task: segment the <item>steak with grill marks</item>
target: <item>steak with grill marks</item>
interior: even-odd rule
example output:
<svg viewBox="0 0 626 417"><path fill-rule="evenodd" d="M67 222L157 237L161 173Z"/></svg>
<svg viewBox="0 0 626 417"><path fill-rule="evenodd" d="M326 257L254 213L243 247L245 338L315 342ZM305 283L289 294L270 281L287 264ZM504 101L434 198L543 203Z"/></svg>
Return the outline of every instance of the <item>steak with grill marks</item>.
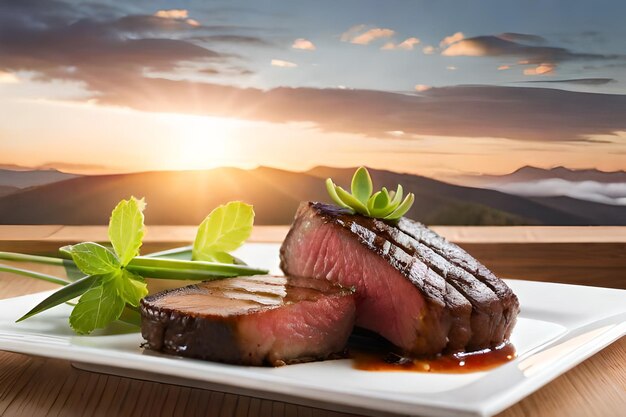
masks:
<svg viewBox="0 0 626 417"><path fill-rule="evenodd" d="M354 214L336 207L319 203L301 203L293 225L281 248L281 267L286 274L317 278L356 288L357 312L356 325L380 334L407 353L415 355L431 355L446 351L476 350L495 346L503 342L510 333L517 311L511 297L505 297L507 286L492 274L486 279L486 269L458 247L450 248L448 243L437 235L428 235L428 244L399 227L385 222ZM480 279L476 277L476 271L482 271ZM451 259L447 256L448 252L455 256Z"/></svg>

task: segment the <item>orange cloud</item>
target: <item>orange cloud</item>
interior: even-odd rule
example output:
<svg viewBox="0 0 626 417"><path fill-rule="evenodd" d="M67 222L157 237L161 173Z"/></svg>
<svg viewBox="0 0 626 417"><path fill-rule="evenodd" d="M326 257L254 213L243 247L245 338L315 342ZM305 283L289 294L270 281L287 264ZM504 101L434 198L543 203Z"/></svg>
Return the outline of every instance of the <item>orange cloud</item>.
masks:
<svg viewBox="0 0 626 417"><path fill-rule="evenodd" d="M499 70L506 70L510 69L510 66L508 65L501 65L496 69Z"/></svg>
<svg viewBox="0 0 626 417"><path fill-rule="evenodd" d="M170 19L184 19L188 18L188 10L184 9L171 9L169 10L160 10L155 13L154 16Z"/></svg>
<svg viewBox="0 0 626 417"><path fill-rule="evenodd" d="M418 84L416 85L415 86L415 90L418 92L423 92L431 89L432 87L428 85L422 84Z"/></svg>
<svg viewBox="0 0 626 417"><path fill-rule="evenodd" d="M278 59L272 59L271 61L271 65L273 66L285 68L293 68L297 67L297 64L292 62L287 61Z"/></svg>
<svg viewBox="0 0 626 417"><path fill-rule="evenodd" d="M427 46L426 46L422 49L423 53L429 55L434 53L435 52L435 48L433 46L429 45Z"/></svg>
<svg viewBox="0 0 626 417"><path fill-rule="evenodd" d="M484 56L488 54L487 48L479 42L477 42L471 39L467 39L465 40L461 40L448 46L442 53L442 55L449 56Z"/></svg>
<svg viewBox="0 0 626 417"><path fill-rule="evenodd" d="M543 75L553 73L556 67L556 65L548 63L544 63L532 68L528 68L523 71L524 75Z"/></svg>
<svg viewBox="0 0 626 417"><path fill-rule="evenodd" d="M189 14L188 10L184 9L170 9L168 10L160 10L154 13L154 16L159 17L165 19L179 20L180 21L184 20L187 24L191 26L196 27L200 26L200 24L197 20L189 18Z"/></svg>
<svg viewBox="0 0 626 417"><path fill-rule="evenodd" d="M443 47L447 47L445 46L451 45L460 41L464 39L465 37L463 33L461 32L457 32L454 34L446 37L440 42L440 46Z"/></svg>
<svg viewBox="0 0 626 417"><path fill-rule="evenodd" d="M308 50L316 50L316 46L310 41L306 39L302 38L299 38L293 41L292 47L293 49Z"/></svg>
<svg viewBox="0 0 626 417"><path fill-rule="evenodd" d="M393 42L389 42L384 45L381 49L386 50L400 49L407 50L413 50L415 45L419 44L420 40L419 39L414 37L410 37L398 44L394 44Z"/></svg>
<svg viewBox="0 0 626 417"><path fill-rule="evenodd" d="M379 39L392 37L395 33L393 30L384 28L373 28L363 32L365 25L358 25L352 27L341 36L341 40L345 42L349 42L355 44L363 45L367 45L373 41Z"/></svg>

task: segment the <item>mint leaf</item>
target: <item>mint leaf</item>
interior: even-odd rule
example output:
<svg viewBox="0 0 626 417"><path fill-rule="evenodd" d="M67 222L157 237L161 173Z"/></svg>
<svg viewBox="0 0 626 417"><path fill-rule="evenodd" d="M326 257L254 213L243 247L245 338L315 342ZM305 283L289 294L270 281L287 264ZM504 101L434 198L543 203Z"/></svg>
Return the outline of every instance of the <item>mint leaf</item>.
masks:
<svg viewBox="0 0 626 417"><path fill-rule="evenodd" d="M109 238L122 266L126 266L132 258L138 255L144 233L144 218L143 211L145 207L145 203L143 199L139 200L132 196L129 200L123 200L116 206L111 215L108 231Z"/></svg>
<svg viewBox="0 0 626 417"><path fill-rule="evenodd" d="M228 253L240 247L250 235L252 230L254 219L254 211L252 206L242 202L236 201L220 206L213 210L204 220L200 225L196 236L192 250L192 260L197 260L219 262L227 260L232 264L232 258Z"/></svg>
<svg viewBox="0 0 626 417"><path fill-rule="evenodd" d="M141 299L147 295L148 293L147 285L145 281L142 277L127 270L121 270L116 278L115 283L117 285L119 294L126 303L132 306L137 307L139 304Z"/></svg>
<svg viewBox="0 0 626 417"><path fill-rule="evenodd" d="M89 334L95 329L104 327L113 321L120 317L125 305L124 301L118 293L118 286L115 279L109 279L86 291L80 298L77 304L73 309L69 319L70 325L74 331L80 334Z"/></svg>
<svg viewBox="0 0 626 417"><path fill-rule="evenodd" d="M98 275L111 273L119 270L121 266L120 262L115 254L105 247L93 242L86 242L68 246L61 248L61 251L71 254L72 259L80 270L87 275Z"/></svg>
<svg viewBox="0 0 626 417"><path fill-rule="evenodd" d="M140 276L124 269L119 269L112 273L99 276L91 284L79 299L70 316L70 325L78 334L87 334L98 328L103 328L120 317L126 304L135 307L139 305L140 301L148 292L145 280Z"/></svg>

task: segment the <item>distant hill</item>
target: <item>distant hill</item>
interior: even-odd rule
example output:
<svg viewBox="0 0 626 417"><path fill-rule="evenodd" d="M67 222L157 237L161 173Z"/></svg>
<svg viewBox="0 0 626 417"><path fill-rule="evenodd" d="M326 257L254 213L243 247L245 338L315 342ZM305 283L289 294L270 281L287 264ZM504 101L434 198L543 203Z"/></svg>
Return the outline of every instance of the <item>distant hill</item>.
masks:
<svg viewBox="0 0 626 417"><path fill-rule="evenodd" d="M146 220L148 224L197 224L217 205L232 200L243 200L254 204L257 215L255 224L290 224L300 200L329 201L322 179L329 176L344 187L348 187L353 170L321 167L302 173L262 167L251 170L232 168L220 168L202 171L145 172L141 173L79 177L19 191L0 198L0 222L7 224L106 224L112 208L121 199L133 195L147 198ZM606 220L605 205L590 203L576 210L566 209L555 203L546 204L539 199L532 199L511 195L496 191L454 185L418 176L370 169L376 187L403 184L406 190L416 193L416 201L408 216L430 224L469 224L510 225L533 224L574 225L601 224L626 224L626 208L614 207L624 220L620 223L611 223ZM611 215L612 222L618 216Z"/></svg>
<svg viewBox="0 0 626 417"><path fill-rule="evenodd" d="M524 166L511 173L503 175L468 175L456 177L454 181L466 185L470 185L482 187L521 182L530 182L556 178L574 182L589 181L593 181L603 183L626 183L626 171L619 171L607 172L594 169L571 169L561 166L549 169L538 168L531 166Z"/></svg>
<svg viewBox="0 0 626 417"><path fill-rule="evenodd" d="M26 188L34 186L38 186L52 183L72 178L78 177L78 175L65 173L54 169L36 170L29 170L15 169L0 169L0 186L6 186L18 188Z"/></svg>
<svg viewBox="0 0 626 417"><path fill-rule="evenodd" d="M16 187L7 186L4 186L0 185L0 197L11 194L20 189Z"/></svg>

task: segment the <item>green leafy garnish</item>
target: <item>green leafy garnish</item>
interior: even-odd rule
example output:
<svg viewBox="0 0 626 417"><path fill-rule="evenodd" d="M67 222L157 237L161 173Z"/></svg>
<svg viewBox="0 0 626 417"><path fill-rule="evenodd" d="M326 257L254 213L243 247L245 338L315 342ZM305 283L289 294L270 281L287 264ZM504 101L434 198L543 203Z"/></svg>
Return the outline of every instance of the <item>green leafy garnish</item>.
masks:
<svg viewBox="0 0 626 417"><path fill-rule="evenodd" d="M106 282L91 288L82 295L76 305L73 309L69 319L70 325L78 334L87 334L97 328L102 328L120 317L125 305L124 298L120 295L118 286L110 284L115 279L109 279Z"/></svg>
<svg viewBox="0 0 626 417"><path fill-rule="evenodd" d="M90 275L108 274L119 270L122 266L117 256L105 247L93 242L86 242L66 247L62 249L71 255L72 259L78 268L85 274Z"/></svg>
<svg viewBox="0 0 626 417"><path fill-rule="evenodd" d="M408 212L414 202L414 193L409 193L402 201L403 193L403 189L401 185L398 186L396 191L389 191L384 187L379 191L373 193L373 184L368 170L364 167L360 167L356 171L353 176L351 184L351 193L339 186L334 184L331 178L326 179L326 187L329 195L334 202L341 207L349 209L357 213L370 217L388 220L396 220L400 218Z"/></svg>
<svg viewBox="0 0 626 417"><path fill-rule="evenodd" d="M252 230L255 214L252 206L239 201L234 201L216 208L206 217L200 225L196 236L192 250L192 260L227 263L233 263L234 259L228 252L233 251L241 246L249 237Z"/></svg>
<svg viewBox="0 0 626 417"><path fill-rule="evenodd" d="M254 219L253 207L241 202L232 202L214 209L200 225L193 248L185 248L144 257L138 255L145 231L143 211L145 207L145 201L132 197L128 200L123 200L115 207L110 218L108 232L112 249L93 242L86 242L62 247L59 252L72 260L4 252L0 252L0 259L41 263L66 267L74 274L81 271L82 277L72 282L36 272L0 265L0 271L5 271L64 285L16 321L21 321L61 304L80 297L74 307L69 320L71 326L78 334L87 334L118 319L137 324L139 302L149 292L143 276L160 279L202 280L221 279L235 276L265 274L267 270L237 264L229 252L241 246L251 233ZM185 255L188 249L194 260L183 259L172 259L177 253Z"/></svg>
<svg viewBox="0 0 626 417"><path fill-rule="evenodd" d="M145 202L143 198L139 200L133 197L128 200L123 200L117 205L113 211L109 222L108 235L112 245L122 265L126 265L133 257L138 256L144 234L144 218L143 211L145 208Z"/></svg>
<svg viewBox="0 0 626 417"><path fill-rule="evenodd" d="M104 327L113 321L119 318L125 305L138 306L140 299L147 295L148 291L145 281L142 277L125 269L132 259L138 255L144 233L144 220L143 211L145 207L144 201L132 197L128 200L122 200L113 211L109 223L109 235L114 252L101 245L91 242L87 242L61 248L63 252L70 254L77 267L85 274L100 276L96 285L90 288L81 296L70 317L70 325L78 334L87 334L95 329Z"/></svg>

